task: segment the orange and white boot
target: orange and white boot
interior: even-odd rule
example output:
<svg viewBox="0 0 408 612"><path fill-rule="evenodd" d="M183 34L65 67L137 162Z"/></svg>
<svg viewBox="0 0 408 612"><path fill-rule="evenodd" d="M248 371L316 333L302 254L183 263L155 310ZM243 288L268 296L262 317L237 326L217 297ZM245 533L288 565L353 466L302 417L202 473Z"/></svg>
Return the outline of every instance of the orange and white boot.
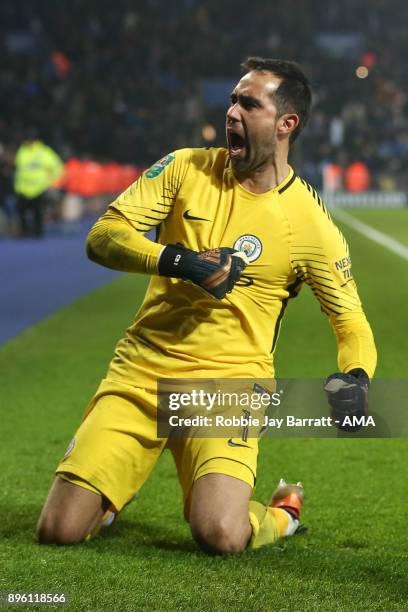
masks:
<svg viewBox="0 0 408 612"><path fill-rule="evenodd" d="M289 523L286 531L285 536L293 535L299 528L299 520L302 506L304 499L304 491L303 484L299 482L295 484L288 484L284 479L280 479L279 483L270 500L269 506L275 508L279 508L287 512L289 516Z"/></svg>

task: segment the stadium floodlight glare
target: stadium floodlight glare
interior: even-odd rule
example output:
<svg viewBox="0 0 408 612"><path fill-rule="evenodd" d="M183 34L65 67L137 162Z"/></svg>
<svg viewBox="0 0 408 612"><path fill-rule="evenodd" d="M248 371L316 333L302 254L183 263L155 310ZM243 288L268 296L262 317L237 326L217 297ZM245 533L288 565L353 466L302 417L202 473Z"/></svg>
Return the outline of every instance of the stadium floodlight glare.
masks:
<svg viewBox="0 0 408 612"><path fill-rule="evenodd" d="M356 68L355 75L360 79L364 79L368 77L369 73L369 71L367 67L365 66L359 66Z"/></svg>
<svg viewBox="0 0 408 612"><path fill-rule="evenodd" d="M207 141L212 141L216 139L217 134L216 130L214 126L210 124L207 124L202 127L202 137Z"/></svg>

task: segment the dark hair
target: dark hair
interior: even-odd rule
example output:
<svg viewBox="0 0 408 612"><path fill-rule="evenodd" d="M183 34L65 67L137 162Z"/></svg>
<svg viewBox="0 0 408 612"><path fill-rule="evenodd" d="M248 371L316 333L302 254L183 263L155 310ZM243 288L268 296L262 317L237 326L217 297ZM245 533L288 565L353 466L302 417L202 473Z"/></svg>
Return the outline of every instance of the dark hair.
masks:
<svg viewBox="0 0 408 612"><path fill-rule="evenodd" d="M258 71L267 71L272 73L277 76L282 78L280 85L273 95L280 116L286 113L296 113L299 117L299 124L290 136L290 143L294 142L306 124L310 114L311 98L311 89L308 80L300 67L296 62L285 60L256 57L249 57L241 64L241 68L248 72L253 70Z"/></svg>

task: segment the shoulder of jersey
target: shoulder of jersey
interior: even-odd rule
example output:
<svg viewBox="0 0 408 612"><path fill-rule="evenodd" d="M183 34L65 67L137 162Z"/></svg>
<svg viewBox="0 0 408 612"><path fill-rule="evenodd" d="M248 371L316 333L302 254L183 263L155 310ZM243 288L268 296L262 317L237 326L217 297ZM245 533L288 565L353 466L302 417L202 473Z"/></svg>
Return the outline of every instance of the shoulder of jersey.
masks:
<svg viewBox="0 0 408 612"><path fill-rule="evenodd" d="M196 167L197 170L201 170L210 169L216 166L224 168L228 158L228 153L227 149L219 147L207 147L205 148L194 148L188 149L190 158L190 164Z"/></svg>
<svg viewBox="0 0 408 612"><path fill-rule="evenodd" d="M297 206L302 207L303 211L306 212L305 207L309 215L315 213L319 216L322 214L326 216L330 221L332 221L331 217L323 200L317 191L306 181L297 175L291 189L287 189L284 193L289 203L291 202Z"/></svg>

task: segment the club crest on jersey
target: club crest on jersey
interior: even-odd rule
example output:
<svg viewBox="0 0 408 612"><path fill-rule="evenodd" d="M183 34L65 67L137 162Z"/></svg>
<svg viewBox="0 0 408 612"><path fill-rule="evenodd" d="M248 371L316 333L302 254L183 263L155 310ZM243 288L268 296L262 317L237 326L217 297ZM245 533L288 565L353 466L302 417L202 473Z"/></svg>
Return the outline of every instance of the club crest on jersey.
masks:
<svg viewBox="0 0 408 612"><path fill-rule="evenodd" d="M244 252L250 262L253 262L259 258L262 252L262 244L260 240L256 236L247 234L240 237L235 241L234 245L234 249L239 251Z"/></svg>
<svg viewBox="0 0 408 612"><path fill-rule="evenodd" d="M167 165L168 166L175 158L175 156L171 154L168 154L161 159L149 168L146 173L146 178L155 178L161 174Z"/></svg>

